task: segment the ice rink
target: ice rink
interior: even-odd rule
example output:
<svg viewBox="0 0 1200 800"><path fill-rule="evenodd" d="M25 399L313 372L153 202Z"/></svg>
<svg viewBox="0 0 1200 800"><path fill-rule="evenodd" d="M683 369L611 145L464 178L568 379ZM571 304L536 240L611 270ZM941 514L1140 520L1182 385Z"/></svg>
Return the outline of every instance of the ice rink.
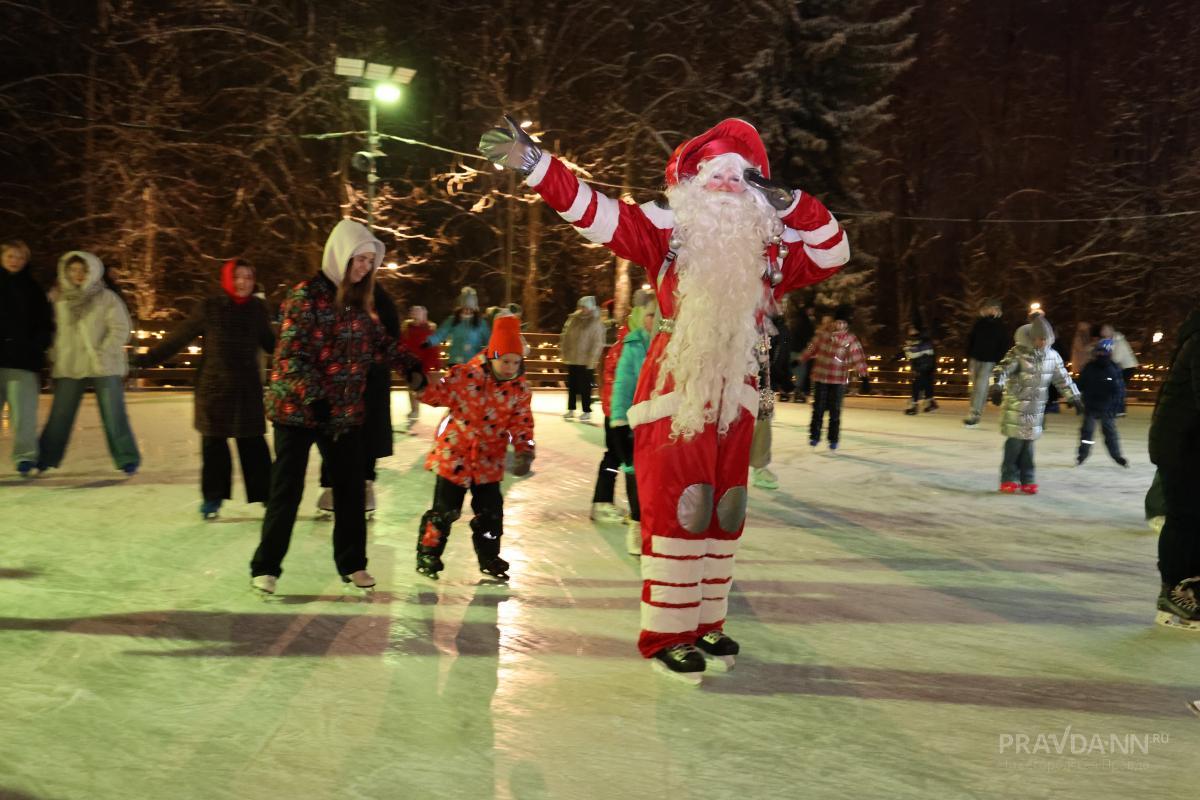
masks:
<svg viewBox="0 0 1200 800"><path fill-rule="evenodd" d="M1200 635L1154 626L1156 538L1143 522L1142 499L1153 473L1145 448L1149 408L1135 407L1119 426L1133 468L1122 470L1100 448L1082 468L1072 468L1078 421L1072 413L1052 416L1037 449L1038 497L997 494L1001 441L994 407L976 431L961 427L962 403L945 402L940 413L906 417L898 400L849 398L839 452L807 446L808 405L780 406L774 432L778 491L753 490L726 629L743 645L736 669L691 688L656 673L636 653L639 583L637 559L623 553L623 529L587 519L603 429L561 420L562 392L535 395L538 453L532 477L508 484L504 554L512 563L510 586L486 583L476 569L465 520L456 525L439 583L413 571L416 523L431 499L433 480L421 467L439 411L424 408L417 436L396 435L397 455L382 462L368 556L380 590L368 600L345 592L332 564L329 523L313 520L317 460L276 598L260 600L248 589L248 561L257 541L262 508L244 504L241 486L216 523L199 517L199 446L188 394L134 393L129 408L145 461L134 479L119 478L107 455L93 398L86 399L64 468L28 481L10 471L11 432L0 435L5 477L0 480L0 797L44 800L416 798L866 798L944 800L955 798L1180 798L1195 794L1200 722L1184 705L1200 695ZM394 392L396 420L408 410L404 392Z"/></svg>

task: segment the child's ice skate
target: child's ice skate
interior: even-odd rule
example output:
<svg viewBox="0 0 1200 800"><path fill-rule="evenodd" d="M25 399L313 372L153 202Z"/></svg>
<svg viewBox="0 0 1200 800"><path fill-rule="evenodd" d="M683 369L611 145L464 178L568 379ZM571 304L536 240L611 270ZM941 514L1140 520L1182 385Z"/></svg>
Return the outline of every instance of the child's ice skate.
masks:
<svg viewBox="0 0 1200 800"><path fill-rule="evenodd" d="M702 675L706 668L705 658L699 649L693 645L687 644L679 644L659 650L652 655L652 667L659 672L693 686L700 686Z"/></svg>
<svg viewBox="0 0 1200 800"><path fill-rule="evenodd" d="M907 415L917 415L918 411L916 401L910 400L907 405L904 412Z"/></svg>
<svg viewBox="0 0 1200 800"><path fill-rule="evenodd" d="M709 664L717 671L726 672L733 669L736 655L741 651L737 642L719 630L714 630L697 639L696 646L706 657Z"/></svg>
<svg viewBox="0 0 1200 800"><path fill-rule="evenodd" d="M1021 493L1028 495L1034 495L1038 493L1038 484L1034 483L1029 483L1027 484L1021 484L1020 489Z"/></svg>
<svg viewBox="0 0 1200 800"><path fill-rule="evenodd" d="M444 570L444 564L440 556L432 552L422 552L418 551L416 562L416 571L420 574L425 576L433 580L438 580L440 572Z"/></svg>
<svg viewBox="0 0 1200 800"><path fill-rule="evenodd" d="M317 507L316 520L327 520L332 518L334 512L333 489L326 486L323 490L317 501Z"/></svg>
<svg viewBox="0 0 1200 800"><path fill-rule="evenodd" d="M1005 481L1000 483L999 492L1007 494L1014 494L1018 491L1019 485L1017 482Z"/></svg>
<svg viewBox="0 0 1200 800"><path fill-rule="evenodd" d="M376 585L375 579L365 569L356 571L348 575L343 575L341 578L347 590L358 590L365 594L372 594Z"/></svg>
<svg viewBox="0 0 1200 800"><path fill-rule="evenodd" d="M482 573L500 581L509 581L508 570L510 566L508 562L496 555L485 562L481 559L480 566L480 570Z"/></svg>
<svg viewBox="0 0 1200 800"><path fill-rule="evenodd" d="M1167 627L1179 628L1200 633L1200 601L1197 597L1196 593L1200 583L1200 575L1185 580L1173 587L1163 584L1157 602L1156 622Z"/></svg>

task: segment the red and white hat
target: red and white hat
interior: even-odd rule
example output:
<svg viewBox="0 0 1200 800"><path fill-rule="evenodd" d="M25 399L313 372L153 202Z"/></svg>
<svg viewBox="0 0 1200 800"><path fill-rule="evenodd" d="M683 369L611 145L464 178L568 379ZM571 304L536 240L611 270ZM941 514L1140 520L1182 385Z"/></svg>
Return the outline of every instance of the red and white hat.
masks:
<svg viewBox="0 0 1200 800"><path fill-rule="evenodd" d="M741 119L732 118L724 120L705 132L679 145L667 163L666 172L666 184L671 186L695 176L703 162L720 155L735 153L743 157L766 177L770 177L769 165L764 145L755 127Z"/></svg>

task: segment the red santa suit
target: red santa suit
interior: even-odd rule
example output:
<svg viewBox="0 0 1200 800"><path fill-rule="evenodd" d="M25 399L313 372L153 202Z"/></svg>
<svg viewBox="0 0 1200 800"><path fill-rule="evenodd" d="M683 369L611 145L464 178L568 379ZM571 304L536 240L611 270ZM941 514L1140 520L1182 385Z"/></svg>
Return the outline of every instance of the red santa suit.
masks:
<svg viewBox="0 0 1200 800"><path fill-rule="evenodd" d="M674 212L653 202L636 205L607 197L581 181L558 160L545 153L525 180L549 205L591 242L602 244L618 256L644 266L657 296L661 320L650 346L628 418L635 431L635 466L642 503L642 588L640 650L645 657L677 644L691 644L708 632L723 629L735 554L745 520L750 446L759 399L756 370L725 378L739 381L738 411L723 434L713 422L688 437L672 436L672 417L680 405L671 375L659 386L662 363L676 318L680 272L688 266L677 263ZM791 205L777 215L783 224L781 243L786 252L775 265L783 274L775 286L765 283L764 300L825 279L849 260L849 246L843 229L817 198L796 191ZM668 185L693 178L704 161L726 153L736 153L769 178L766 154L755 128L742 120L727 120L677 148L667 167ZM747 325L761 324L762 308Z"/></svg>

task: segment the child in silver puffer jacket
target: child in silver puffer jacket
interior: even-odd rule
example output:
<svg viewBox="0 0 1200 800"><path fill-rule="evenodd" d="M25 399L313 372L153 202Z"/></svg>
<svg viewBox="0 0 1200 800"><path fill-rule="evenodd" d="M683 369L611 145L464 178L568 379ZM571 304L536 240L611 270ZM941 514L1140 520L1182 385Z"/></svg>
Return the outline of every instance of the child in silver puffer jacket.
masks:
<svg viewBox="0 0 1200 800"><path fill-rule="evenodd" d="M1036 494L1038 490L1034 470L1034 441L1041 437L1045 407L1052 382L1067 401L1081 407L1082 399L1061 358L1050 346L1054 340L1053 328L1042 314L1034 316L1031 322L1018 329L1014 337L1015 344L993 370L994 385L991 390L991 401L997 406L1003 401L1001 429L1006 438L1001 473L1000 492Z"/></svg>

